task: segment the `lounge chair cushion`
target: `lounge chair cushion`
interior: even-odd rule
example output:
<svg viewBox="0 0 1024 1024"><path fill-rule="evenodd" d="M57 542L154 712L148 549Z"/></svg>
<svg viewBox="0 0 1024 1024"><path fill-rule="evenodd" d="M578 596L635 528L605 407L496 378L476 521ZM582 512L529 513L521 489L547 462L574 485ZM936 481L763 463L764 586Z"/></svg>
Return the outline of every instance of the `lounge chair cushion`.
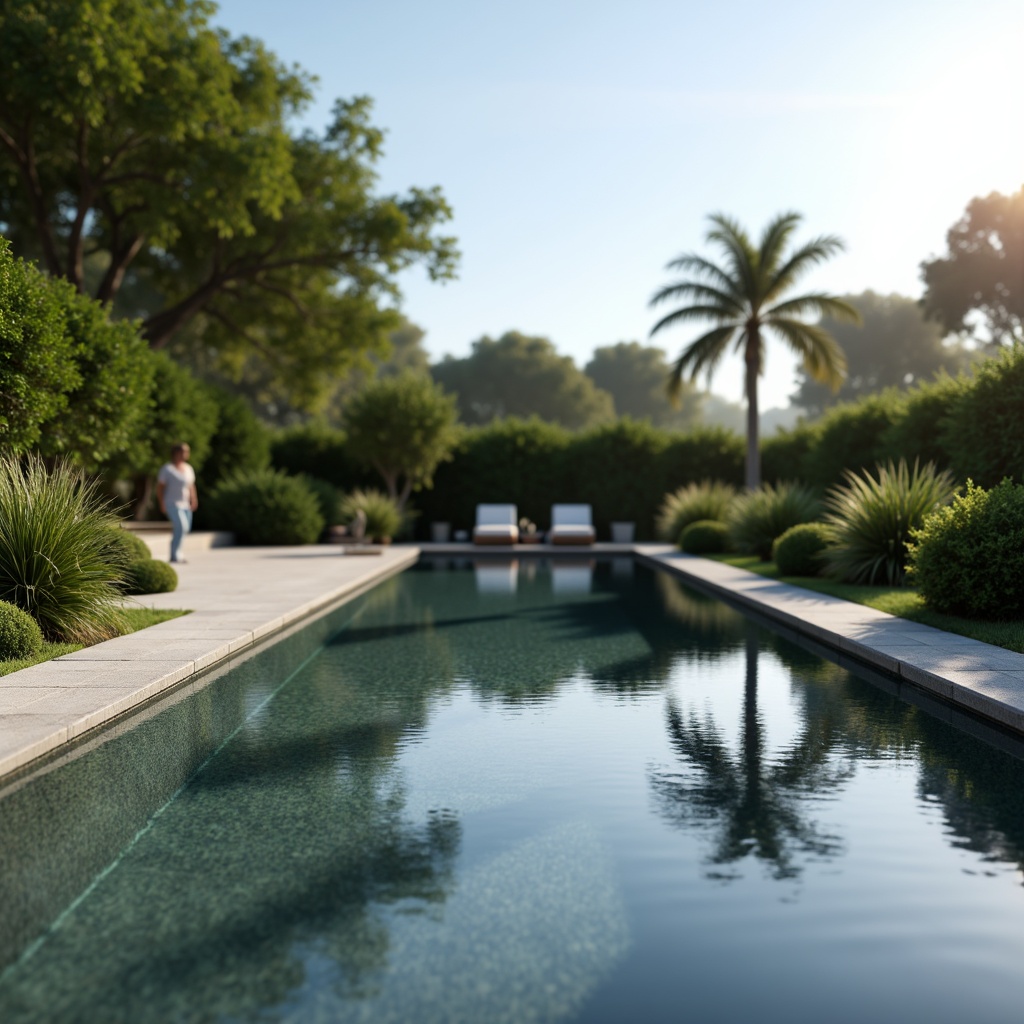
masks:
<svg viewBox="0 0 1024 1024"><path fill-rule="evenodd" d="M513 544L518 541L517 508L516 504L479 504L476 510L476 525L473 535L474 544Z"/></svg>
<svg viewBox="0 0 1024 1024"><path fill-rule="evenodd" d="M557 504L552 507L552 527L549 533L549 541L553 544L575 544L586 545L594 543L596 536L592 523L592 512L590 504Z"/></svg>

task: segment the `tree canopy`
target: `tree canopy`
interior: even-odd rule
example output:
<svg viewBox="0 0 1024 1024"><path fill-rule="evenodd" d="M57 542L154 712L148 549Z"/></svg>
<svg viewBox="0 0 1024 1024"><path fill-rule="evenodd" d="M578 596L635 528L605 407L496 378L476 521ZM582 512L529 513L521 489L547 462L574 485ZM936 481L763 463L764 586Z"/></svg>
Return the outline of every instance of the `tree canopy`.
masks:
<svg viewBox="0 0 1024 1024"><path fill-rule="evenodd" d="M413 489L432 486L433 473L440 463L449 459L458 439L458 431L455 401L426 375L406 371L396 376L379 378L369 383L347 405L344 417L348 446L354 458L377 470L385 483L390 497L403 509Z"/></svg>
<svg viewBox="0 0 1024 1024"><path fill-rule="evenodd" d="M964 364L964 353L958 345L943 344L943 328L933 320L926 319L919 303L902 295L881 295L869 290L858 295L848 295L843 298L861 313L864 328L826 316L820 325L833 336L845 354L847 362L846 376L839 390L835 391L815 381L805 369L798 369L798 389L791 397L791 402L816 417L837 403L853 401L892 386L904 389L932 377L942 369L954 372Z"/></svg>
<svg viewBox="0 0 1024 1024"><path fill-rule="evenodd" d="M473 343L470 355L463 358L448 357L430 369L434 377L447 391L457 394L460 416L466 424L481 425L496 419L512 416L526 418L533 416L574 429L587 427L614 417L614 404L611 396L597 387L592 380L577 367L571 357L559 355L549 339L509 331L496 340L486 336Z"/></svg>
<svg viewBox="0 0 1024 1024"><path fill-rule="evenodd" d="M703 371L710 377L731 345L742 356L745 364L744 390L747 403L746 487L755 489L760 483L758 378L763 371L765 342L770 334L779 338L801 357L804 367L813 378L837 389L843 380L846 364L842 349L824 328L803 318L811 314L859 322L859 313L844 300L819 292L787 297L798 279L811 268L842 250L842 242L835 236L820 236L790 251L787 246L802 217L792 211L772 218L756 244L736 220L720 214L712 215L707 241L719 247L725 258L724 267L694 253L683 254L668 264L668 269L686 271L694 276L665 286L655 293L650 305L681 299L691 302L662 317L652 328L651 335L671 326L703 321L714 326L685 347L673 367L671 390L678 394L685 373L693 379Z"/></svg>
<svg viewBox="0 0 1024 1024"><path fill-rule="evenodd" d="M962 217L947 233L947 251L945 255L922 263L921 270L925 286L924 305L927 312L938 319L945 329L995 345L1014 345L1024 341L1024 192L1024 188L1009 197L998 193L972 199Z"/></svg>
<svg viewBox="0 0 1024 1024"><path fill-rule="evenodd" d="M454 241L437 230L451 215L440 189L413 188L406 195L375 195L376 164L382 154L383 132L371 123L368 98L337 102L324 132L291 133L289 123L311 100L311 79L299 68L287 68L257 40L233 37L209 24L215 6L205 0L34 0L3 6L0 21L0 223L20 254L38 257L46 270L143 321L144 334L155 349L183 339L215 353L229 369L254 353L271 364L301 402L315 399L321 373L343 371L355 351L376 345L396 323L397 272L419 262L435 280L451 276L455 261Z"/></svg>
<svg viewBox="0 0 1024 1024"><path fill-rule="evenodd" d="M669 400L666 390L671 371L664 350L632 341L596 348L584 371L597 387L612 395L616 415L650 420L655 426L684 430L700 421L704 398L692 384L686 383L681 402L676 405Z"/></svg>

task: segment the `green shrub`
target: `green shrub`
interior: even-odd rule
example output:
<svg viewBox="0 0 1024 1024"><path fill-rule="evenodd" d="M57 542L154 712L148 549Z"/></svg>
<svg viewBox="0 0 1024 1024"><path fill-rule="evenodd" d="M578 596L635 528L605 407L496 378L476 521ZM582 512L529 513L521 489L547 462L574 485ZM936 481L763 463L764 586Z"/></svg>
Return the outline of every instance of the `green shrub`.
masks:
<svg viewBox="0 0 1024 1024"><path fill-rule="evenodd" d="M823 554L830 541L830 531L823 523L810 522L791 527L776 540L773 546L772 555L781 576L818 576L824 567Z"/></svg>
<svg viewBox="0 0 1024 1024"><path fill-rule="evenodd" d="M665 496L656 518L656 533L661 540L677 541L685 528L692 523L702 520L710 520L724 522L736 492L732 486L714 481L707 480L697 483L691 483Z"/></svg>
<svg viewBox="0 0 1024 1024"><path fill-rule="evenodd" d="M815 520L821 513L820 499L809 488L797 483L781 483L774 485L766 483L756 490L739 494L733 504L727 519L731 541L740 552L754 554L764 561L769 560L775 540L793 526Z"/></svg>
<svg viewBox="0 0 1024 1024"><path fill-rule="evenodd" d="M965 480L969 477L982 487L994 487L1006 476L1024 484L1024 414L1024 346L1018 346L999 357L985 361L976 370L975 377L951 411L943 437L950 454L952 468L959 479Z"/></svg>
<svg viewBox="0 0 1024 1024"><path fill-rule="evenodd" d="M761 440L762 480L774 483L792 479L799 475L811 449L818 443L819 433L818 425L800 424L789 430L779 430L772 436Z"/></svg>
<svg viewBox="0 0 1024 1024"><path fill-rule="evenodd" d="M214 528L233 531L237 542L243 545L288 545L314 543L325 526L316 497L304 481L279 471L268 469L235 474L222 481L212 492L209 501L208 518Z"/></svg>
<svg viewBox="0 0 1024 1024"><path fill-rule="evenodd" d="M683 529L679 537L679 545L684 552L696 555L721 553L727 550L729 542L729 530L725 523L717 520L699 520L692 522Z"/></svg>
<svg viewBox="0 0 1024 1024"><path fill-rule="evenodd" d="M901 585L904 581L908 545L912 531L919 528L927 515L950 499L954 490L952 477L947 471L939 472L931 463L909 469L904 459L897 464L890 463L876 468L876 474L847 472L845 485L832 489L826 497L828 512L825 520L832 533L832 544L826 554L826 570L829 575L847 583Z"/></svg>
<svg viewBox="0 0 1024 1024"><path fill-rule="evenodd" d="M341 516L343 523L350 524L360 509L366 514L365 535L367 539L385 540L394 537L402 526L402 515L395 502L385 494L375 489L359 489L345 496L341 503Z"/></svg>
<svg viewBox="0 0 1024 1024"><path fill-rule="evenodd" d="M207 385L207 393L215 402L217 409L216 427L210 440L209 453L197 474L200 493L210 489L226 477L239 472L263 470L270 466L270 438L268 428L258 419L244 399L221 388Z"/></svg>
<svg viewBox="0 0 1024 1024"><path fill-rule="evenodd" d="M152 554L148 546L142 539L132 532L116 525L111 532L108 542L111 561L118 566L125 566L131 562L152 558Z"/></svg>
<svg viewBox="0 0 1024 1024"><path fill-rule="evenodd" d="M300 477L314 495L317 501L320 512L327 526L342 524L342 515L341 506L343 498L343 493L333 485L321 479L303 474Z"/></svg>
<svg viewBox="0 0 1024 1024"><path fill-rule="evenodd" d="M170 564L150 558L143 560L136 560L128 564L125 573L125 593L133 595L173 592L179 583L176 571Z"/></svg>
<svg viewBox="0 0 1024 1024"><path fill-rule="evenodd" d="M294 476L308 476L323 480L342 490L371 485L377 477L373 470L358 465L351 455L344 432L319 421L278 431L270 438L271 466Z"/></svg>
<svg viewBox="0 0 1024 1024"><path fill-rule="evenodd" d="M124 570L111 556L111 535L118 521L106 508L94 484L63 463L49 472L40 458L32 456L21 462L9 458L0 461L0 600L9 601L36 618L46 640L91 643L117 635L121 624L118 612Z"/></svg>
<svg viewBox="0 0 1024 1024"><path fill-rule="evenodd" d="M932 462L940 469L950 468L951 458L948 443L949 423L954 410L970 385L968 379L941 374L932 381L922 383L906 393L902 416L895 420L883 435L882 442L887 459L896 462L902 458L909 462L917 458L921 463Z"/></svg>
<svg viewBox="0 0 1024 1024"><path fill-rule="evenodd" d="M37 622L27 613L15 605L5 601L0 601L0 661L16 660L29 657L39 652L43 644L43 635Z"/></svg>
<svg viewBox="0 0 1024 1024"><path fill-rule="evenodd" d="M988 492L968 481L966 492L954 498L952 503L931 513L913 534L913 541L909 548L910 574L928 606L939 612L995 620L1024 619L1024 488L1006 480Z"/></svg>
<svg viewBox="0 0 1024 1024"><path fill-rule="evenodd" d="M846 471L861 471L885 460L887 456L885 437L890 428L903 416L905 398L898 390L890 389L855 402L838 405L825 414L815 425L813 443L798 468L791 469L789 473L812 487L822 489L840 484Z"/></svg>

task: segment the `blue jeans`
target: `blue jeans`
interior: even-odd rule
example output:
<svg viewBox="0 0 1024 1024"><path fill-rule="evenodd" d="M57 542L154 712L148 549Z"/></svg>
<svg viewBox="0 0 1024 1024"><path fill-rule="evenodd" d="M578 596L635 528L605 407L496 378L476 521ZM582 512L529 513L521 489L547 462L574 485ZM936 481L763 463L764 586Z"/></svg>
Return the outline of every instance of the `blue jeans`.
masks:
<svg viewBox="0 0 1024 1024"><path fill-rule="evenodd" d="M180 551L184 536L191 531L193 514L191 509L186 508L172 507L168 512L172 527L172 537L170 551L170 562L177 562L181 560Z"/></svg>

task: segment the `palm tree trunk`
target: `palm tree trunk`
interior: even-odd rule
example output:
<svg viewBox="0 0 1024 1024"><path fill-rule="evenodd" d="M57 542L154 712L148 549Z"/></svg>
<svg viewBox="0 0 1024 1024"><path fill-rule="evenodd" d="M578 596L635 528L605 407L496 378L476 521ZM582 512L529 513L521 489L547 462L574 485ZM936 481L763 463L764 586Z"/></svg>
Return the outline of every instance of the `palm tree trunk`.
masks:
<svg viewBox="0 0 1024 1024"><path fill-rule="evenodd" d="M758 333L752 332L747 344L745 355L746 370L745 375L745 393L747 404L747 441L745 483L746 489L753 490L759 487L761 482L759 439L758 379L760 368L760 341Z"/></svg>

